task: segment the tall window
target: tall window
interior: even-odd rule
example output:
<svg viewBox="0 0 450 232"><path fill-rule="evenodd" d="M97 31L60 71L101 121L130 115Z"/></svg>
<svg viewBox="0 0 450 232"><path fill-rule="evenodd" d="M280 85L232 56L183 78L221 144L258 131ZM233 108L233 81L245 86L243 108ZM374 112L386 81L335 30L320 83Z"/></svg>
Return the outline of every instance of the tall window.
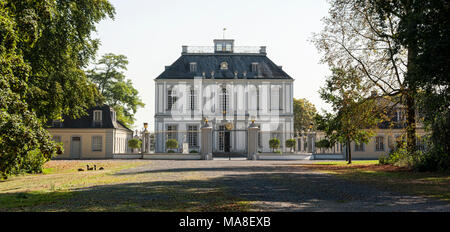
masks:
<svg viewBox="0 0 450 232"><path fill-rule="evenodd" d="M223 114L225 114L227 111L229 107L229 95L227 90L224 86L224 88L222 88L219 96L220 101L219 103L219 107Z"/></svg>
<svg viewBox="0 0 450 232"><path fill-rule="evenodd" d="M262 126L258 125L259 130L258 131L258 136L257 141L258 139L257 143L258 141L258 147L260 147L261 149L262 145L262 136L261 127Z"/></svg>
<svg viewBox="0 0 450 232"><path fill-rule="evenodd" d="M359 143L361 144L355 143L355 149L353 150L357 151L361 151L359 152L364 151L364 143Z"/></svg>
<svg viewBox="0 0 450 232"><path fill-rule="evenodd" d="M170 89L169 88L167 95L167 106L168 106L167 110L170 110L174 108L175 106L176 100L177 102L176 90Z"/></svg>
<svg viewBox="0 0 450 232"><path fill-rule="evenodd" d="M198 101L197 103L198 99L197 92L195 89L190 89L189 92L189 104L190 110L197 110L198 108Z"/></svg>
<svg viewBox="0 0 450 232"><path fill-rule="evenodd" d="M92 151L102 151L102 136L92 136Z"/></svg>
<svg viewBox="0 0 450 232"><path fill-rule="evenodd" d="M167 139L173 139L177 140L177 126L175 125L168 125L167 128Z"/></svg>
<svg viewBox="0 0 450 232"><path fill-rule="evenodd" d="M256 88L256 109L259 110L260 110L260 91L258 85Z"/></svg>
<svg viewBox="0 0 450 232"><path fill-rule="evenodd" d="M102 111L100 110L95 110L93 113L93 117L94 127L101 127L102 125Z"/></svg>
<svg viewBox="0 0 450 232"><path fill-rule="evenodd" d="M197 147L198 145L198 126L188 126L188 131L187 138L189 146L190 147Z"/></svg>
<svg viewBox="0 0 450 232"><path fill-rule="evenodd" d="M376 139L376 149L375 147L376 151L384 151L384 137L382 136L377 136Z"/></svg>

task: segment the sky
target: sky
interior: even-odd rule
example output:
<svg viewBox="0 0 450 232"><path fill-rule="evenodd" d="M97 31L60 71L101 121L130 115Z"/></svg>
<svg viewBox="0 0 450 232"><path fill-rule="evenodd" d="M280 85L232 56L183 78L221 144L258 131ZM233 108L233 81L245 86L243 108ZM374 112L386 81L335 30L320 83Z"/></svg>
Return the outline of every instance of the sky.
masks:
<svg viewBox="0 0 450 232"><path fill-rule="evenodd" d="M235 46L267 46L267 56L276 64L282 66L284 71L294 78L294 98L305 98L314 104L320 113L322 109L330 110L330 106L320 99L318 91L325 84L325 79L330 73L328 66L320 63L321 55L310 40L314 32L319 33L323 27L321 19L327 15L329 6L326 0L231 0L224 1L210 0L110 0L117 11L114 20L109 19L101 21L97 26L97 31L94 37L99 38L101 43L97 58L106 53L121 54L127 56L129 63L125 72L126 77L132 81L134 86L139 92L141 98L145 104L145 108L139 108L135 116L136 120L134 129L142 129L144 122L149 122L150 131L154 131L155 96L154 79L163 72L166 65L170 65L180 57L182 45L195 46L213 46L213 40L223 38L223 28L226 28L225 39L235 39Z"/></svg>

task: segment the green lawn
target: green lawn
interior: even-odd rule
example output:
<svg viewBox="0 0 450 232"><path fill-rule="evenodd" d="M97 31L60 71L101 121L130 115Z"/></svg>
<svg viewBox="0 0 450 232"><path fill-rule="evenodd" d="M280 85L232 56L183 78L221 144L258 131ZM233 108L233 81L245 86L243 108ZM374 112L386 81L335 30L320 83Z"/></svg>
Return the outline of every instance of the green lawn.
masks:
<svg viewBox="0 0 450 232"><path fill-rule="evenodd" d="M184 181L201 182L204 178L194 172L174 173L170 172L123 175L115 175L117 171L151 163L151 161L138 160L134 161L114 161L51 161L46 164L43 174L24 175L16 176L0 182L0 211L246 211L250 205L244 200L228 195L224 186L205 186L199 185L192 188L180 188L177 184L177 180ZM121 188L126 192L124 196L129 196L133 197L134 193L144 195L156 195L165 198L162 200L149 201L131 200L126 200L127 197L119 200L113 195L122 192ZM106 169L101 171L78 171L78 167L86 169L87 163L91 166L95 164ZM93 187L108 189L108 186L118 186L114 193L106 191L99 193ZM154 188L152 184L160 182L168 183L163 187Z"/></svg>

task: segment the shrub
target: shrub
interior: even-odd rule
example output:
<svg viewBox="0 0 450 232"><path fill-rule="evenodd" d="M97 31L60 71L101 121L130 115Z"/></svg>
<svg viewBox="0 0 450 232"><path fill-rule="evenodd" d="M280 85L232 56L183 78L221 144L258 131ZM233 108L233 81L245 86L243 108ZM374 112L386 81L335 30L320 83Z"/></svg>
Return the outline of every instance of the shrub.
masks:
<svg viewBox="0 0 450 232"><path fill-rule="evenodd" d="M167 153L174 153L176 152L172 150L168 150Z"/></svg>
<svg viewBox="0 0 450 232"><path fill-rule="evenodd" d="M166 142L166 148L169 149L176 149L178 148L178 144L177 140L173 139L168 139Z"/></svg>
<svg viewBox="0 0 450 232"><path fill-rule="evenodd" d="M197 153L199 152L195 150L191 150L193 151L190 151L190 153Z"/></svg>
<svg viewBox="0 0 450 232"><path fill-rule="evenodd" d="M282 154L282 151L278 150L276 151L275 152L275 153L280 154Z"/></svg>
<svg viewBox="0 0 450 232"><path fill-rule="evenodd" d="M294 139L288 139L287 141L286 139L285 145L286 143L286 147L287 147L291 149L291 153L296 144L296 140Z"/></svg>
<svg viewBox="0 0 450 232"><path fill-rule="evenodd" d="M277 138L273 138L269 140L269 147L273 149L273 151L278 148L279 148L280 144L280 140Z"/></svg>
<svg viewBox="0 0 450 232"><path fill-rule="evenodd" d="M142 142L141 140L134 138L132 140L131 138L128 142L128 145L130 148L137 149L141 148Z"/></svg>

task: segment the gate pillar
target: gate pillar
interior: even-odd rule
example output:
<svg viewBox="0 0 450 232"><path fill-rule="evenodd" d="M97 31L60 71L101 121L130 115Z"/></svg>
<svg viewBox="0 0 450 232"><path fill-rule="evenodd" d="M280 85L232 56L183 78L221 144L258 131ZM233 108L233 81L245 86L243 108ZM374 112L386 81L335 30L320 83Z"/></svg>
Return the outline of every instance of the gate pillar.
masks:
<svg viewBox="0 0 450 232"><path fill-rule="evenodd" d="M257 155L258 143L258 137L259 129L254 123L254 121L253 120L250 126L249 126L247 135L248 137L247 142L248 140L247 147L247 158L250 159L254 159L254 155L255 157Z"/></svg>
<svg viewBox="0 0 450 232"><path fill-rule="evenodd" d="M209 125L207 121L205 121L205 125L201 128L201 156L206 160L211 160L212 158L212 127Z"/></svg>

